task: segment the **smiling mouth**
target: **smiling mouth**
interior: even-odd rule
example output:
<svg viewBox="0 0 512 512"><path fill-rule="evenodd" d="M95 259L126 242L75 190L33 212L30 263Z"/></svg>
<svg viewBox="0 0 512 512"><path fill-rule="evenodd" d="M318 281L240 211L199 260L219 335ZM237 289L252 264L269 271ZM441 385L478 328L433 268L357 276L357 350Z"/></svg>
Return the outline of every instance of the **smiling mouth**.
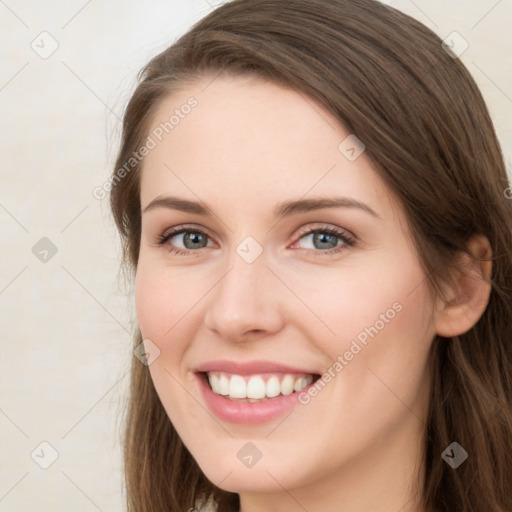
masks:
<svg viewBox="0 0 512 512"><path fill-rule="evenodd" d="M220 395L229 400L252 403L268 401L280 397L289 395L295 392L299 392L320 378L319 374L302 374L280 373L245 375L240 375L217 371L201 372L202 377L210 388L215 394Z"/></svg>

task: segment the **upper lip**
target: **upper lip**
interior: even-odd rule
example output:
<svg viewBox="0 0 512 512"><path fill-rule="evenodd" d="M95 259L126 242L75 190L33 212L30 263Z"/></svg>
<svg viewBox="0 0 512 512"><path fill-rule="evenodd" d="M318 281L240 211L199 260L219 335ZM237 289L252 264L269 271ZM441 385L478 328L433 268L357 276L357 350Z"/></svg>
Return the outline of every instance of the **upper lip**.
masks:
<svg viewBox="0 0 512 512"><path fill-rule="evenodd" d="M223 372L238 375L248 375L268 373L284 373L317 375L317 372L306 369L294 367L275 362L259 360L245 362L224 360L215 360L202 363L194 369L197 372L203 372L203 373L215 371Z"/></svg>

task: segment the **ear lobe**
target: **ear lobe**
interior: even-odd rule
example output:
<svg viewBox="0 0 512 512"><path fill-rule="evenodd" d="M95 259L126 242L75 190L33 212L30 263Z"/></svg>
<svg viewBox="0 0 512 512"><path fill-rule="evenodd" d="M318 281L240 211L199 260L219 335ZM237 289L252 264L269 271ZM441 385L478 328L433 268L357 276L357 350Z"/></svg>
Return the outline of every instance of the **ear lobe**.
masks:
<svg viewBox="0 0 512 512"><path fill-rule="evenodd" d="M492 251L488 239L481 235L476 235L469 240L467 246L473 258L465 253L461 254L458 267L454 272L453 281L446 292L446 300L440 297L436 299L435 325L437 334L443 337L451 337L463 334L472 328L478 321L487 307L491 291L492 259Z"/></svg>

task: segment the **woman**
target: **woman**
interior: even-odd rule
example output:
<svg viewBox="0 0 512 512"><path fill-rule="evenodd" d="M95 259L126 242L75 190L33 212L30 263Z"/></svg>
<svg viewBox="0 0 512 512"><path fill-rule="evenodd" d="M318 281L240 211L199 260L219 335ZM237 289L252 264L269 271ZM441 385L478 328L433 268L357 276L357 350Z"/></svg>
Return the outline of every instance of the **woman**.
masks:
<svg viewBox="0 0 512 512"><path fill-rule="evenodd" d="M502 154L484 101L468 71L438 37L414 19L372 0L235 0L212 12L145 67L124 116L122 144L112 179L111 207L124 244L126 262L134 272L138 324L125 443L125 467L129 511L213 510L244 511L510 511L512 506L512 307L512 206Z"/></svg>

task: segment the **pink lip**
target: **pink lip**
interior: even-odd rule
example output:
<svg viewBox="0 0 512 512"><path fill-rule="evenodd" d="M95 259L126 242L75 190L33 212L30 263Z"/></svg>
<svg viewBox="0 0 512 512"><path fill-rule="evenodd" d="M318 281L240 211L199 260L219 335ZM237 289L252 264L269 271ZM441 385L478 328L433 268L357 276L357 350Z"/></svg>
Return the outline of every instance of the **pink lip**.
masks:
<svg viewBox="0 0 512 512"><path fill-rule="evenodd" d="M241 375L247 375L267 373L279 373L302 374L318 374L317 372L306 369L299 369L273 362L265 361L237 362L226 360L217 360L215 361L205 362L196 368L195 371L204 373L212 371L219 371L232 374Z"/></svg>
<svg viewBox="0 0 512 512"><path fill-rule="evenodd" d="M212 391L206 380L205 374L196 374L201 392L208 407L218 418L226 422L232 423L253 425L270 421L282 415L299 404L298 394L308 390L309 386L298 392L294 392L290 395L273 398L263 402L249 403L251 402L234 401L217 394ZM310 386L314 386L313 382Z"/></svg>
<svg viewBox="0 0 512 512"><path fill-rule="evenodd" d="M205 363L196 368L195 375L202 395L209 409L221 420L231 423L252 425L267 422L282 416L300 403L298 399L300 393L307 392L309 388L314 385L315 381L299 392L294 392L289 395L276 397L262 402L251 402L234 401L213 392L207 381L206 372L215 371L241 375L273 373L308 374L319 375L315 372L294 368L276 363L261 361L242 363L222 360Z"/></svg>

